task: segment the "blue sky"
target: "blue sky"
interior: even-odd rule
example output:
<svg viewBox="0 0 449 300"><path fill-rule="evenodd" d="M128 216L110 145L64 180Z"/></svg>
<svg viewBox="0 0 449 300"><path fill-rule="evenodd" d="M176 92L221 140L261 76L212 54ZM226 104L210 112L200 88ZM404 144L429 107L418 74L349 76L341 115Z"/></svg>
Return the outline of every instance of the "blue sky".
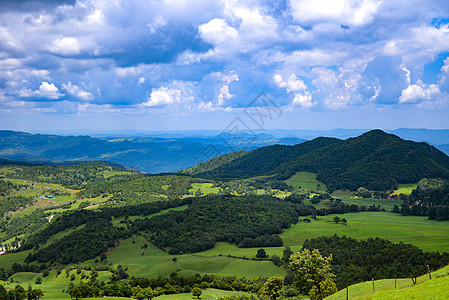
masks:
<svg viewBox="0 0 449 300"><path fill-rule="evenodd" d="M98 0L8 1L0 0L0 129L31 130L80 130L143 129L150 130L223 129L237 117L245 118L245 110L262 91L282 113L266 121L264 127L272 129L389 128L409 127L420 128L449 128L449 0L306 0L272 1L149 0L109 1Z"/></svg>

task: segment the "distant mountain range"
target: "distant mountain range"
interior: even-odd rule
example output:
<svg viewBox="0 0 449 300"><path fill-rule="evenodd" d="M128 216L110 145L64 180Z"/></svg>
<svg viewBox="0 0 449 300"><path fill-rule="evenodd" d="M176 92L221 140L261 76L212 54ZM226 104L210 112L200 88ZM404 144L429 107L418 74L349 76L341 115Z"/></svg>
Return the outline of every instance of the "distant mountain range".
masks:
<svg viewBox="0 0 449 300"><path fill-rule="evenodd" d="M240 134L237 138L226 135L169 138L155 137L126 137L95 138L88 136L66 136L39 134L2 130L0 134L0 158L9 160L26 162L47 164L76 163L90 161L108 161L126 165L148 173L172 172L190 167L216 156L238 150L251 150L262 146L276 144L297 144L306 140L293 137L277 138L271 135L261 133L256 135L248 134Z"/></svg>
<svg viewBox="0 0 449 300"><path fill-rule="evenodd" d="M357 137L344 140L320 137L294 146L269 146L246 152L242 152L237 155L233 153L216 158L185 171L185 173L201 177L227 180L249 178L263 175L273 177L280 180L287 179L299 171L307 171L317 173L317 179L325 183L329 190L342 189L349 189L354 190L361 186L374 190L386 190L396 188L399 183L415 183L424 178L449 178L449 157L435 147L423 142L419 143L402 139L395 135L386 133L380 130L372 130Z"/></svg>
<svg viewBox="0 0 449 300"><path fill-rule="evenodd" d="M172 172L198 165L213 158L224 154L241 150L251 150L261 147L278 144L283 145L294 145L322 136L345 139L363 134L367 130L359 129L334 129L332 130L269 130L265 132L259 131L234 135L212 130L158 132L136 131L124 131L100 133L92 133L95 137L84 135L75 135L33 134L22 132L4 130L0 132L0 159L4 159L24 162L50 164L75 163L90 161L105 161L118 163L135 168L148 173ZM433 145L449 155L449 130L408 129L407 128L386 131L395 134L402 138L420 142L424 141ZM283 157L288 158L296 152L290 154L288 149Z"/></svg>

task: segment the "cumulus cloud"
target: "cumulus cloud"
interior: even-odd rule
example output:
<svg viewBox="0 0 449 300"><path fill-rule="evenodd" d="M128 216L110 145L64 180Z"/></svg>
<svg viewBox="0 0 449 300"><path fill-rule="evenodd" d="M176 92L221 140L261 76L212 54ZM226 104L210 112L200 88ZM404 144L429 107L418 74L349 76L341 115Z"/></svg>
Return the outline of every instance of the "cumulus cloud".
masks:
<svg viewBox="0 0 449 300"><path fill-rule="evenodd" d="M368 24L372 21L376 13L381 2L380 0L291 0L290 3L293 17L297 22L314 24L322 22L334 22L338 24L355 25L355 26Z"/></svg>
<svg viewBox="0 0 449 300"><path fill-rule="evenodd" d="M60 93L58 88L52 83L44 82L43 81L38 90L34 91L33 91L29 89L25 89L21 90L19 94L21 97L28 98L41 98L45 99L54 100L59 99L59 98L64 95Z"/></svg>
<svg viewBox="0 0 449 300"><path fill-rule="evenodd" d="M315 105L317 103L313 102L312 101L312 95L308 94L309 93L302 94L296 93L292 103L295 106L299 106L304 108L308 108Z"/></svg>
<svg viewBox="0 0 449 300"><path fill-rule="evenodd" d="M78 86L74 84L73 85L70 81L66 84L62 84L62 89L64 89L67 93L68 94L72 96L76 99L84 101L94 100L94 95L89 92L84 90Z"/></svg>
<svg viewBox="0 0 449 300"><path fill-rule="evenodd" d="M220 91L218 97L218 101L217 105L219 106L223 106L225 104L225 100L231 99L231 98L236 96L229 93L229 85L234 81L239 81L239 78L237 74L233 73L231 73L231 74L223 76L222 80L225 84L220 88Z"/></svg>
<svg viewBox="0 0 449 300"><path fill-rule="evenodd" d="M165 87L160 87L162 88L154 89L152 91L150 97L147 102L143 103L144 106L153 107L161 107L169 105L175 103L179 103L181 99L181 92L182 91L171 88L169 89Z"/></svg>
<svg viewBox="0 0 449 300"><path fill-rule="evenodd" d="M72 37L65 37L60 39L54 40L48 48L50 52L61 55L75 55L80 54L81 50L81 45L77 39Z"/></svg>
<svg viewBox="0 0 449 300"><path fill-rule="evenodd" d="M281 75L277 74L275 74L273 78L275 82L280 88L285 88L289 94L290 91L291 92L296 92L307 89L307 85L304 82L304 81L299 78L297 78L295 74L292 73L288 79L287 81L283 81L283 79Z"/></svg>
<svg viewBox="0 0 449 300"><path fill-rule="evenodd" d="M403 89L400 97L399 98L399 103L410 103L412 104L430 100L436 100L440 95L440 91L438 85L434 84L426 85L419 79L416 84L410 85L405 89Z"/></svg>

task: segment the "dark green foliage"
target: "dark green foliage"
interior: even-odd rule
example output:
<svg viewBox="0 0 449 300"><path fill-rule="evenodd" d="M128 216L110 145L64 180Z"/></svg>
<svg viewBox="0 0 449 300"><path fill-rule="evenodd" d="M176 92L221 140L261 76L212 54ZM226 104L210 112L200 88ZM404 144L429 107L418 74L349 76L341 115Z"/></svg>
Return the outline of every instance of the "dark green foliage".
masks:
<svg viewBox="0 0 449 300"><path fill-rule="evenodd" d="M133 232L146 232L145 236L152 243L158 247L172 254L197 252L213 248L216 242L226 242L238 244L246 238L254 239L267 234L279 234L283 228L288 228L292 223L296 223L300 215L307 215L313 212L311 208L287 202L271 197L206 196L196 200L185 210L177 212L172 212L149 219L135 220L132 225Z"/></svg>
<svg viewBox="0 0 449 300"><path fill-rule="evenodd" d="M4 198L0 198L0 216L2 216L7 212L11 211L15 211L22 207L25 207L34 203L34 198L32 197L27 197L20 195L16 195L18 196L9 196Z"/></svg>
<svg viewBox="0 0 449 300"><path fill-rule="evenodd" d="M257 249L256 257L259 258L266 258L268 257L265 250L263 249L259 249L258 251Z"/></svg>
<svg viewBox="0 0 449 300"><path fill-rule="evenodd" d="M415 188L409 196L401 195L401 198L403 202L401 209L394 209L393 212L400 213L405 216L409 215L420 216L427 216L432 220L444 221L449 220L449 181L438 180L434 179L422 179L419 183L416 189Z"/></svg>
<svg viewBox="0 0 449 300"><path fill-rule="evenodd" d="M114 227L111 223L103 220L96 220L87 223L83 229L77 230L59 240L58 242L52 244L45 248L41 248L33 254L30 254L25 261L28 262L36 261L41 262L59 262L63 264L73 263L83 261L94 258L105 252L110 248L115 246L119 239L126 238L127 234L124 229Z"/></svg>
<svg viewBox="0 0 449 300"><path fill-rule="evenodd" d="M309 141L293 146L278 145L262 147L254 150L246 154L236 158L224 164L219 165L215 168L208 168L208 172L197 173L197 176L208 178L234 179L235 178L248 178L261 175L264 175L272 171L282 164L316 149L338 142L338 139L330 138L318 138L311 141Z"/></svg>
<svg viewBox="0 0 449 300"><path fill-rule="evenodd" d="M420 276L426 272L425 266L428 264L432 271L441 268L449 263L449 254L445 253L441 254L437 252L424 252L415 246L403 243L395 244L387 240L379 238L363 240L334 236L330 237L322 237L305 241L303 247L307 249L318 249L324 256L333 255L332 272L336 274L337 278L337 285L340 289L348 285L373 279L392 278L407 278L414 271L418 270Z"/></svg>
<svg viewBox="0 0 449 300"><path fill-rule="evenodd" d="M60 184L66 187L76 189L81 189L90 183L94 183L114 180L121 177L127 177L132 176L125 173L122 175L117 175L107 178L101 173L105 171L124 172L125 170L114 167L101 163L87 163L86 164L59 166L25 165L15 166L11 166L14 170L14 174L9 174L8 177L13 178L35 181L36 182L44 182Z"/></svg>
<svg viewBox="0 0 449 300"><path fill-rule="evenodd" d="M414 183L425 177L430 178L442 177L449 178L449 157L432 146L425 143L419 143L403 140L398 137L379 130L373 130L355 138L344 140L308 153L284 164L274 171L283 179L287 179L298 171L303 170L317 173L317 179L325 183L329 190L344 189L356 190L362 186L371 190L387 190L397 187L397 183Z"/></svg>
<svg viewBox="0 0 449 300"><path fill-rule="evenodd" d="M243 248L264 247L278 247L283 245L282 239L279 236L275 235L263 235L256 238L245 238L239 243L239 247Z"/></svg>

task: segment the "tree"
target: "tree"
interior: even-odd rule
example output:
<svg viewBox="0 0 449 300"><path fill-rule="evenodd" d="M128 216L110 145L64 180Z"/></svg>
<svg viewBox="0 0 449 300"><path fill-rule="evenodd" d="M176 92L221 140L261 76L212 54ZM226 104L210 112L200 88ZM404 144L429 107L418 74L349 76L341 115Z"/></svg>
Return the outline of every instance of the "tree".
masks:
<svg viewBox="0 0 449 300"><path fill-rule="evenodd" d="M321 300L337 291L335 280L335 276L331 271L332 254L328 257L323 257L317 249L313 249L311 253L307 248L290 256L290 267L295 273L296 285L301 286L308 282L312 284L312 287L309 292L309 295L312 300Z"/></svg>
<svg viewBox="0 0 449 300"><path fill-rule="evenodd" d="M42 279L43 278L39 277L35 280L35 284L42 284Z"/></svg>
<svg viewBox="0 0 449 300"><path fill-rule="evenodd" d="M333 219L334 222L338 224L340 222L340 218L337 216L336 215Z"/></svg>
<svg viewBox="0 0 449 300"><path fill-rule="evenodd" d="M196 287L192 289L192 295L198 299L199 299L202 294L202 290L200 288Z"/></svg>
<svg viewBox="0 0 449 300"><path fill-rule="evenodd" d="M271 278L267 280L261 289L260 289L258 294L260 295L262 299L273 300L275 300L281 296L281 291L283 286L284 280L280 275L272 277Z"/></svg>
<svg viewBox="0 0 449 300"><path fill-rule="evenodd" d="M343 227L343 225L346 226L347 226L347 221L344 217L341 221L342 225Z"/></svg>
<svg viewBox="0 0 449 300"><path fill-rule="evenodd" d="M257 252L256 257L259 258L267 258L267 255L265 250L264 249L261 249L257 250Z"/></svg>

